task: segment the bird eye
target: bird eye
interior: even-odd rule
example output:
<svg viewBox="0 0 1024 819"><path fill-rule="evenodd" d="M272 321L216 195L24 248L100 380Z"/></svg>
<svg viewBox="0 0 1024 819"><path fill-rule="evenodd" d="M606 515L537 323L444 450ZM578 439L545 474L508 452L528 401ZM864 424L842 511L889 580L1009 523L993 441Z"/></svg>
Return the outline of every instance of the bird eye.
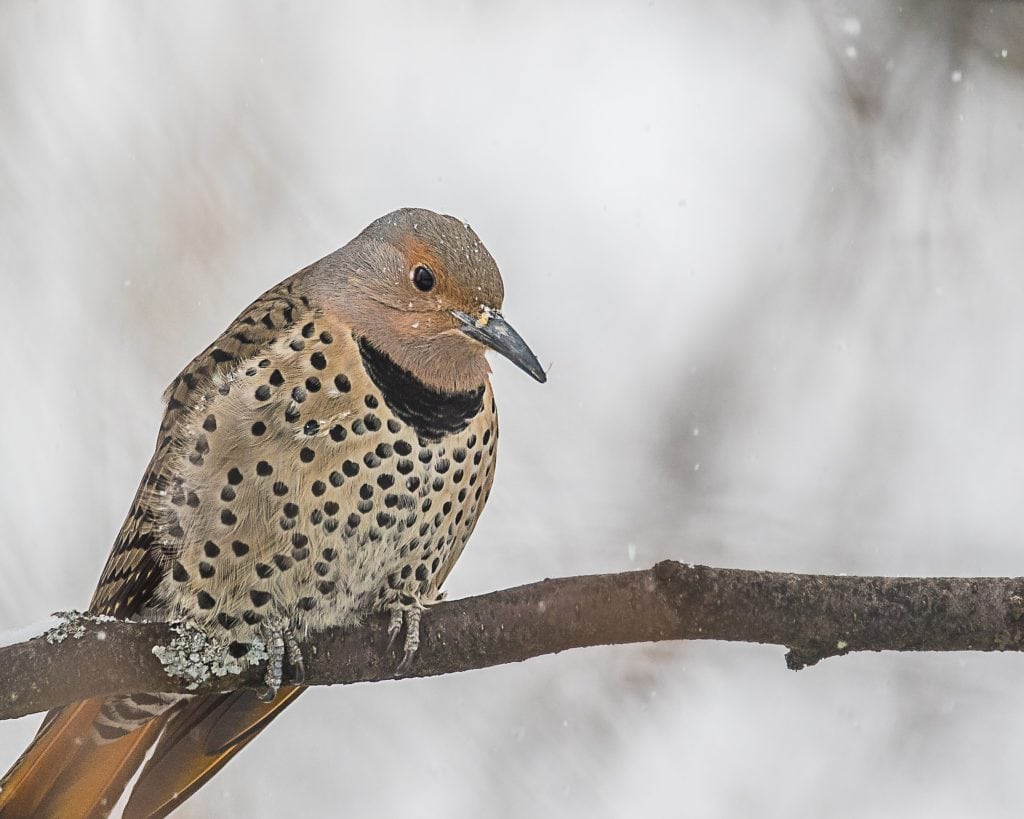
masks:
<svg viewBox="0 0 1024 819"><path fill-rule="evenodd" d="M411 277L414 284L420 291L429 292L435 286L435 277L433 272L427 267L423 265L418 265L412 272Z"/></svg>

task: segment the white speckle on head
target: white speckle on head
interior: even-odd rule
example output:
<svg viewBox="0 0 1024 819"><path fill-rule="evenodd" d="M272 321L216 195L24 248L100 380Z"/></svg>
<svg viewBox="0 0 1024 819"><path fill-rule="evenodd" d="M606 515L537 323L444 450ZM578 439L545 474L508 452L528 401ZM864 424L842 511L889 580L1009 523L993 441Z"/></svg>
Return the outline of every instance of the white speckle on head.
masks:
<svg viewBox="0 0 1024 819"><path fill-rule="evenodd" d="M484 304L481 304L481 313L475 323L476 328L482 328L486 326L493 316L493 312L490 307Z"/></svg>

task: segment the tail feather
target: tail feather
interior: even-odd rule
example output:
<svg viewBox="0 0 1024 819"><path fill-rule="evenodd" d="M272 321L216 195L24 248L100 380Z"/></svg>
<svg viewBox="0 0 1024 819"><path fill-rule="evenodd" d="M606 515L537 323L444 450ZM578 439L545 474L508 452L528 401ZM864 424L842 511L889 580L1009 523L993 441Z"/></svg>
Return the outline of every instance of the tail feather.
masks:
<svg viewBox="0 0 1024 819"><path fill-rule="evenodd" d="M305 689L297 687L282 688L271 703L261 702L252 691L245 690L222 695L200 697L191 701L174 714L134 787L124 813L124 819L157 819L165 816L179 806L211 778L240 751Z"/></svg>
<svg viewBox="0 0 1024 819"><path fill-rule="evenodd" d="M104 702L101 697L68 706L50 715L31 744L0 783L0 817L59 817L63 819L103 817L108 815L163 727L167 717L157 717L134 731L106 744L96 744L91 727Z"/></svg>

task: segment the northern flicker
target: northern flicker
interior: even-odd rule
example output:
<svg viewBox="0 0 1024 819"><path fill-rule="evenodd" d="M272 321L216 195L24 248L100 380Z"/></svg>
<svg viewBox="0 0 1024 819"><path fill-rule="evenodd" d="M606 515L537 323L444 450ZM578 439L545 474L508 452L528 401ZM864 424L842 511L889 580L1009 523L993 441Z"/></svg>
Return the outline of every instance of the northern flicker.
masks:
<svg viewBox="0 0 1024 819"><path fill-rule="evenodd" d="M435 600L482 512L492 484L498 428L485 351L495 349L540 382L547 380L537 358L501 315L503 284L496 264L474 232L461 221L424 210L404 209L377 220L350 243L264 293L170 383L156 449L93 596L89 611L121 618L189 619L243 658L255 637L278 649L292 645L293 684L302 670L293 635L352 625L369 612L387 611L393 636L405 622L406 663L418 646L420 613ZM50 713L30 747L0 783L0 816L87 817L108 815L155 742L128 802L125 817L165 816L199 788L303 690L295 685L281 687L279 655L269 663L267 700L250 691L199 697L147 694L80 702Z"/></svg>

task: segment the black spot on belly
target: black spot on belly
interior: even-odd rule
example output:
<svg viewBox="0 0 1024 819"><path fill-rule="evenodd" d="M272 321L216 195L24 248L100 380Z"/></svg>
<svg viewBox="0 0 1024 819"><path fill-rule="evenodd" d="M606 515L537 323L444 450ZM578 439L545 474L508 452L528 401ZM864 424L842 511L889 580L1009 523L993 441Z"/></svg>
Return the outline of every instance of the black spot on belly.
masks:
<svg viewBox="0 0 1024 819"><path fill-rule="evenodd" d="M291 568L294 562L292 558L286 555L276 555L272 558L274 563L280 571L285 571Z"/></svg>
<svg viewBox="0 0 1024 819"><path fill-rule="evenodd" d="M237 641L232 641L228 647L228 653L235 658L240 658L245 656L249 652L250 648L249 644L244 643Z"/></svg>
<svg viewBox="0 0 1024 819"><path fill-rule="evenodd" d="M364 368L380 391L386 404L401 421L413 428L420 437L437 442L446 435L462 431L481 410L484 387L465 392L447 393L431 388L394 362L390 357L361 338L359 344Z"/></svg>

